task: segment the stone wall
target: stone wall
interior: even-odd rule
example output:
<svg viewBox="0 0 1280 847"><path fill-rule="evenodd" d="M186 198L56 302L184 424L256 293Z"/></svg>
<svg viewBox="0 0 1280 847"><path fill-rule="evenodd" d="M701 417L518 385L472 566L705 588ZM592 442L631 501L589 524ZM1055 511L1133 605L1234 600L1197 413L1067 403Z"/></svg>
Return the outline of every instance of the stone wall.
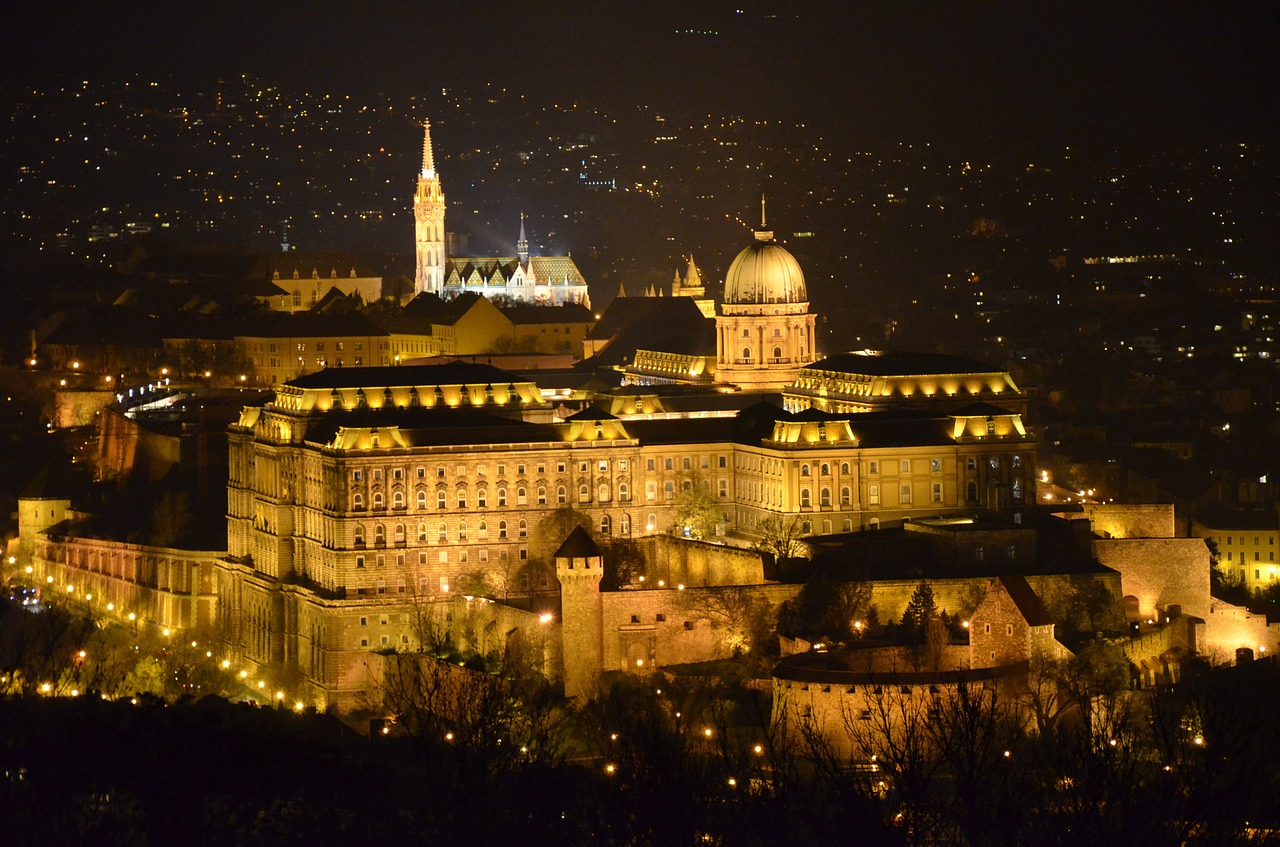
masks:
<svg viewBox="0 0 1280 847"><path fill-rule="evenodd" d="M756 551L732 547L717 543L689 540L663 534L643 538L645 560L649 565L647 584L656 585L660 580L673 589L682 584L688 587L699 586L726 586L759 585L765 581L762 557Z"/></svg>
<svg viewBox="0 0 1280 847"><path fill-rule="evenodd" d="M1268 624L1265 616L1249 613L1244 607L1236 606L1214 598L1197 642L1197 650L1215 663L1235 661L1235 651L1240 648L1250 648L1257 656L1280 654L1280 623Z"/></svg>
<svg viewBox="0 0 1280 847"><path fill-rule="evenodd" d="M60 390L54 392L52 407L50 418L54 428L64 428L93 425L99 413L115 400L115 392L111 390Z"/></svg>
<svg viewBox="0 0 1280 847"><path fill-rule="evenodd" d="M1175 519L1173 504L1082 504L1082 513L1091 523L1093 532L1100 536L1118 539L1157 538L1173 538L1175 534Z"/></svg>
<svg viewBox="0 0 1280 847"><path fill-rule="evenodd" d="M679 589L633 589L602 593L603 641L603 671L645 672L668 665L726 658L749 647L745 631L754 615L776 615L776 606L798 593L800 585L769 584L749 586L727 586Z"/></svg>
<svg viewBox="0 0 1280 847"><path fill-rule="evenodd" d="M1102 564L1120 573L1123 595L1137 598L1140 616L1150 616L1173 605L1180 606L1184 614L1207 619L1210 612L1210 553L1202 538L1157 538L1098 539L1093 542L1094 557Z"/></svg>

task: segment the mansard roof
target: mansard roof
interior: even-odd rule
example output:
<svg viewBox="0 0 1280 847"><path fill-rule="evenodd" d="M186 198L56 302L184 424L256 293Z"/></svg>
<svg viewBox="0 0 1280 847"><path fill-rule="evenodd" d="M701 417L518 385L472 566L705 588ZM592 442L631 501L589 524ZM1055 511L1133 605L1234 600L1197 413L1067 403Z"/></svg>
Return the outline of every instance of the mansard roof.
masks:
<svg viewBox="0 0 1280 847"><path fill-rule="evenodd" d="M286 385L302 389L386 387L393 386L503 384L527 382L524 378L490 365L454 360L441 364L339 368L329 368L288 381Z"/></svg>
<svg viewBox="0 0 1280 847"><path fill-rule="evenodd" d="M887 376L939 375L1002 373L1002 369L968 357L946 354L923 353L896 351L879 351L875 352L850 352L835 354L806 366L803 370L816 370L842 373Z"/></svg>

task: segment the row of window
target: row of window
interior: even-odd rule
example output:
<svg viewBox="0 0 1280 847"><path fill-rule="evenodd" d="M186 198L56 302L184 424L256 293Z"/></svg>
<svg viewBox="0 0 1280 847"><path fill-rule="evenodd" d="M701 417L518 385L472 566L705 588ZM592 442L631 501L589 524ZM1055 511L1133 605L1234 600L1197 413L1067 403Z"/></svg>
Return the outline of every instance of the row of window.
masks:
<svg viewBox="0 0 1280 847"><path fill-rule="evenodd" d="M372 468L369 473L369 478L375 482L382 481L384 477L384 468ZM394 480L404 479L405 468L390 468L388 476ZM362 469L353 469L352 474L353 482L359 483L364 481L366 472ZM609 469L609 460L602 459L595 462L598 472L607 473ZM591 461L578 461L578 473L590 473ZM460 478L469 475L466 465L454 466L455 476ZM435 478L444 479L447 475L447 467L439 464L435 469ZM427 475L427 468L418 465L413 471L417 479L425 479ZM475 467L476 476L483 478L487 476L489 466L482 464ZM619 458L616 462L616 468L620 473L628 470L628 460ZM514 466L516 476L526 476L527 464L519 463ZM547 471L547 463L539 461L536 465L536 475L544 475ZM503 478L507 473L507 464L496 464L496 475ZM556 472L562 474L567 473L567 463L559 460L556 464Z"/></svg>
<svg viewBox="0 0 1280 847"><path fill-rule="evenodd" d="M1260 555L1260 551L1253 551L1253 561L1257 562L1261 561ZM1275 562L1275 551L1269 551L1268 556L1268 561ZM1226 561L1230 562L1233 561L1233 553L1229 550L1226 554ZM1246 553L1242 551L1239 557L1239 561L1242 562L1246 561Z"/></svg>
<svg viewBox="0 0 1280 847"><path fill-rule="evenodd" d="M460 488L455 493L455 508L461 510L469 508L467 490ZM596 491L597 502L609 502L612 498L612 488L607 484L601 484ZM583 484L578 487L577 503L590 503L593 496L590 486ZM448 491L438 490L435 498L437 510L449 510ZM535 489L534 502L540 506L548 505L548 488L540 486ZM505 508L509 505L507 488L499 487L496 491L496 508ZM519 506L529 505L529 496L526 487L517 487L515 494L515 504ZM385 508L384 494L376 491L370 498L371 509L378 511ZM476 494L476 506L480 509L488 509L488 494L486 489L477 489ZM396 510L405 508L405 498L402 492L397 491L392 493L391 508ZM630 501L630 489L628 483L620 483L617 488L617 499L622 502ZM423 510L428 508L428 492L420 489L416 496L416 509ZM556 505L568 504L568 490L564 485L556 488ZM365 508L364 494L356 491L352 496L353 510L359 511Z"/></svg>
<svg viewBox="0 0 1280 847"><path fill-rule="evenodd" d="M416 539L418 543L449 543L448 524L440 521L433 536L426 523L418 523ZM365 526L357 523L353 532L353 546L357 548L367 547L369 539ZM387 542L387 526L376 523L373 527L372 542L375 547L385 546ZM405 524L396 524L392 527L391 538L393 544L399 545L408 543ZM620 535L631 535L632 521L630 514L624 513L618 517L618 530ZM456 530L456 541L465 542L470 541L470 528L467 520L460 520ZM601 535L612 535L614 526L612 516L604 515L599 518L599 531ZM480 520L476 528L476 539L482 541L490 538L488 521ZM509 529L507 520L498 520L496 528L496 539L501 540L509 539ZM516 537L522 539L528 536L528 522L521 518L516 524ZM657 516L652 512L648 517L648 528L651 532L657 523Z"/></svg>

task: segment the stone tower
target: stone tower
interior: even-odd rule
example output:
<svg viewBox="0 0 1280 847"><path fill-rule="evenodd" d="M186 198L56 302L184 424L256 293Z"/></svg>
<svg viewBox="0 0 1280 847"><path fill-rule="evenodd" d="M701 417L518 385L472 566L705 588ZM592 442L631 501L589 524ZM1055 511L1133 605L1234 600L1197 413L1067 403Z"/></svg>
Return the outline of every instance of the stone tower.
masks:
<svg viewBox="0 0 1280 847"><path fill-rule="evenodd" d="M600 549L582 527L578 525L569 535L554 555L556 573L561 585L562 610L563 672L565 696L585 699L591 696L603 665L601 579L604 567Z"/></svg>
<svg viewBox="0 0 1280 847"><path fill-rule="evenodd" d="M438 295L442 294L445 275L445 231L444 226L445 200L435 168L429 125L427 121L424 125L423 162L413 203L416 241L416 269L414 293L430 292Z"/></svg>

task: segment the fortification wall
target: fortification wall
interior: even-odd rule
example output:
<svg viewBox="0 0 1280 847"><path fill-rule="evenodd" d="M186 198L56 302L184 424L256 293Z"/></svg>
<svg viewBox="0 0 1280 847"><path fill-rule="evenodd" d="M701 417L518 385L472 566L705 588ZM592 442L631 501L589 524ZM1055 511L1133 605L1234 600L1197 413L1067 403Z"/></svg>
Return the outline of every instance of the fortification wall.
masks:
<svg viewBox="0 0 1280 847"><path fill-rule="evenodd" d="M798 593L800 585L769 584L749 586L728 586L676 589L632 589L602 594L603 639L604 644L603 669L645 672L661 666L726 658L749 647L747 635L751 620L758 615L776 615L776 606Z"/></svg>
<svg viewBox="0 0 1280 847"><path fill-rule="evenodd" d="M1173 538L1175 534L1175 519L1173 504L1082 504L1082 514L1090 520L1093 532L1101 536L1117 539L1160 538Z"/></svg>
<svg viewBox="0 0 1280 847"><path fill-rule="evenodd" d="M87 390L60 390L54 392L51 414L51 421L54 428L64 428L93 425L99 413L115 400L115 391Z"/></svg>
<svg viewBox="0 0 1280 847"><path fill-rule="evenodd" d="M682 583L685 587L758 585L765 582L763 562L759 553L716 543L690 540L668 535L654 535L643 539L645 559L651 569L646 581L653 586L660 580L673 589Z"/></svg>
<svg viewBox="0 0 1280 847"><path fill-rule="evenodd" d="M1184 614L1207 619L1210 612L1210 559L1208 549L1202 538L1130 538L1126 539L1098 539L1093 542L1094 557L1102 564L1120 573L1123 595L1137 597L1140 616L1149 616L1172 605L1180 605Z"/></svg>

